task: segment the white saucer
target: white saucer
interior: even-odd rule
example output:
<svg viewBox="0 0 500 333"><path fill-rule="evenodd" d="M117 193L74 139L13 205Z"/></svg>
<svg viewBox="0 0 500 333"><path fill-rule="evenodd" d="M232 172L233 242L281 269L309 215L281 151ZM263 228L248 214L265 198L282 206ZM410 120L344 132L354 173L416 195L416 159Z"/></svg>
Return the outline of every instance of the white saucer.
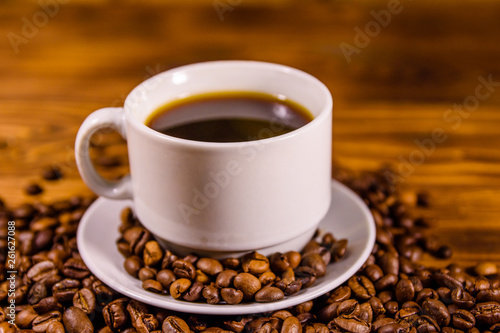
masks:
<svg viewBox="0 0 500 333"><path fill-rule="evenodd" d="M329 210L320 225L321 231L332 232L337 239L344 238L348 239L348 249L346 255L341 261L328 265L326 276L317 280L313 286L304 289L295 294L278 301L270 303L252 303L235 305L198 303L176 300L169 296L161 295L146 291L141 286L141 281L130 276L123 268L124 257L117 250L116 241L119 237L120 212L124 207L133 205L131 201L125 200L111 200L101 197L90 206L80 221L77 237L78 249L85 263L97 278L121 294L154 306L181 312L202 314L221 315L237 315L267 312L290 307L315 298L339 286L354 274L363 264L370 254L375 241L375 227L371 213L362 200L352 191L337 181L332 180L332 202Z"/></svg>

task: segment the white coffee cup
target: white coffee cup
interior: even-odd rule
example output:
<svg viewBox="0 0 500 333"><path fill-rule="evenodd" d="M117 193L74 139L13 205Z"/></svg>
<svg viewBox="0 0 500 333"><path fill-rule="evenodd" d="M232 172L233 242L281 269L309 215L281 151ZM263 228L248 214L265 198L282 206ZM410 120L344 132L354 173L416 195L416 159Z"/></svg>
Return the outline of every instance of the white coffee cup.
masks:
<svg viewBox="0 0 500 333"><path fill-rule="evenodd" d="M162 244L180 253L194 252L215 256L235 255L254 250L267 254L278 251L300 250L311 238L330 205L331 193L331 155L332 97L325 85L311 75L283 65L251 61L216 61L189 65L166 71L150 78L133 89L126 99L123 107L101 109L90 114L80 127L76 140L75 151L77 165L84 182L98 195L113 199L132 199L134 210L140 220ZM276 96L284 96L309 110L314 119L305 125L286 134L254 141L222 143L193 141L169 136L156 131L145 125L146 119L162 105L187 96L223 91L241 91L265 93ZM89 156L89 142L93 133L104 128L114 128L127 140L130 174L118 182L110 182L98 175Z"/></svg>

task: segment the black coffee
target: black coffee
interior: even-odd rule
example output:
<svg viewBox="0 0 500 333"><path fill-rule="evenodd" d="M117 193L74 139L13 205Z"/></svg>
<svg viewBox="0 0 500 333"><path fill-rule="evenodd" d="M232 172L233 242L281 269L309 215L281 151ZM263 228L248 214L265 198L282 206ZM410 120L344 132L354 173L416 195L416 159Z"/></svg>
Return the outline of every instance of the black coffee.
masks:
<svg viewBox="0 0 500 333"><path fill-rule="evenodd" d="M214 142L239 142L257 140L285 134L310 122L313 118L309 111L296 103L286 99L280 99L274 96L260 93L248 92L219 92L190 97L164 105L155 111L146 122L146 125L155 130L170 136L197 141Z"/></svg>

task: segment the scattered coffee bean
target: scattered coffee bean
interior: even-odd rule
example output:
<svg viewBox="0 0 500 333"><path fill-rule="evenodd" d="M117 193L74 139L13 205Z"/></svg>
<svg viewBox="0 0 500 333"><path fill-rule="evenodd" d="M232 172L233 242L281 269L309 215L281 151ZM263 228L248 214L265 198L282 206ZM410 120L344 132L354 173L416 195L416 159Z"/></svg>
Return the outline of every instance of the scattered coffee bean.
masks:
<svg viewBox="0 0 500 333"><path fill-rule="evenodd" d="M282 290L276 287L268 286L266 286L261 289L255 294L255 300L258 302L272 302L280 300L284 298L284 294Z"/></svg>
<svg viewBox="0 0 500 333"><path fill-rule="evenodd" d="M63 318L64 327L68 333L94 333L94 328L91 322L86 313L77 307L69 307L64 311Z"/></svg>
<svg viewBox="0 0 500 333"><path fill-rule="evenodd" d="M56 166L52 166L45 168L42 172L42 176L45 180L52 181L61 179L63 176L63 174L61 170Z"/></svg>
<svg viewBox="0 0 500 333"><path fill-rule="evenodd" d="M182 319L176 316L168 316L163 322L162 327L163 333L190 333L191 331L189 327L186 322Z"/></svg>
<svg viewBox="0 0 500 333"><path fill-rule="evenodd" d="M41 194L43 192L43 188L38 184L37 183L33 183L26 186L25 190L26 194L30 195L32 196Z"/></svg>
<svg viewBox="0 0 500 333"><path fill-rule="evenodd" d="M242 291L234 288L229 288L225 287L227 288L223 288L220 290L220 294L222 298L227 304L231 304L232 305L241 303L243 299L244 295Z"/></svg>

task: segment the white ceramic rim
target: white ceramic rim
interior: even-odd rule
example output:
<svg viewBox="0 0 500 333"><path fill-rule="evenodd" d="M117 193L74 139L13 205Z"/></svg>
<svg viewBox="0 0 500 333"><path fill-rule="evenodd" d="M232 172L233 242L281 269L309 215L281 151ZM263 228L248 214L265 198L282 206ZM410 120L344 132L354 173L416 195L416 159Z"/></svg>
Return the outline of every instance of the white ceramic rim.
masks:
<svg viewBox="0 0 500 333"><path fill-rule="evenodd" d="M134 88L126 98L124 104L125 118L129 120L128 123L144 134L161 141L171 141L181 145L185 145L189 147L203 147L219 149L239 147L243 144L248 147L250 145L259 145L265 142L273 142L287 139L311 130L320 125L332 112L333 102L331 94L326 85L313 76L303 71L287 66L274 63L245 60L221 60L196 63L177 67L158 74L144 81ZM136 106L134 104L142 102L137 100L137 96L148 90L145 87L163 78L183 71L194 70L203 67L207 68L211 67L214 69L222 67L256 68L262 70L267 70L284 73L295 76L314 85L314 89L321 92L321 94L324 98L324 104L316 117L308 123L292 131L278 136L245 142L206 142L184 139L171 136L161 133L150 128L143 122L138 120L136 116L131 114ZM300 104L300 102L295 101L292 96L291 100ZM215 92L221 91L219 90L212 90ZM207 90L207 93L212 92Z"/></svg>

